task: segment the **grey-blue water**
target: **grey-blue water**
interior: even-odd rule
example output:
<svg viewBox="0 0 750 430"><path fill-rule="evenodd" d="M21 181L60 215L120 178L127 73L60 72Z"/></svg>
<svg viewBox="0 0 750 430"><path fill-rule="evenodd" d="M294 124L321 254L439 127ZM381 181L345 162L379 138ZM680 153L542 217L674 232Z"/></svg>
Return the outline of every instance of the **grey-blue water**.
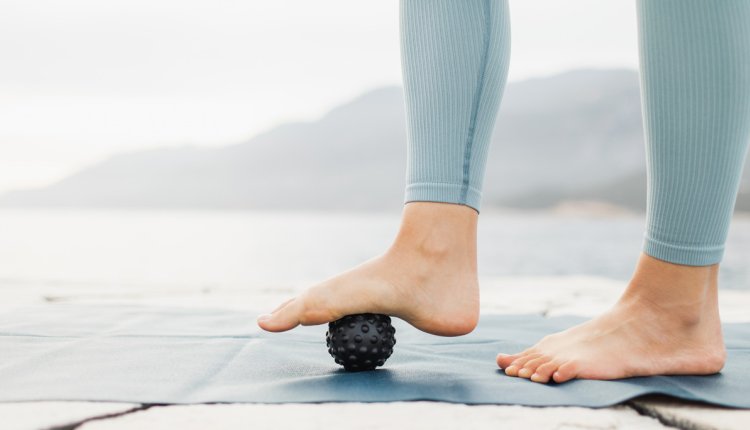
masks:
<svg viewBox="0 0 750 430"><path fill-rule="evenodd" d="M226 211L86 210L38 210L0 210L0 296L3 287L32 285L127 289L131 287L187 288L222 287L268 290L326 278L355 265L385 250L398 230L399 213L389 214ZM487 211L480 216L479 237L479 275L529 276L594 275L623 280L629 279L642 244L643 217L639 215L610 217L557 215L546 213L491 213ZM739 217L734 220L721 272L721 288L750 289L750 219Z"/></svg>

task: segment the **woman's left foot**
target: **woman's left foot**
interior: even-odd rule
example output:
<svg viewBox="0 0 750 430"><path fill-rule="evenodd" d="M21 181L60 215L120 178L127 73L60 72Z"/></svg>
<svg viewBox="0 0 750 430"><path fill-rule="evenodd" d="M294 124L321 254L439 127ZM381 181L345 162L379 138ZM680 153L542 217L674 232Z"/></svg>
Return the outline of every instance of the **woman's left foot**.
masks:
<svg viewBox="0 0 750 430"><path fill-rule="evenodd" d="M554 380L559 383L575 378L607 380L639 376L664 375L705 375L719 372L724 365L726 355L719 316L717 282L718 265L700 267L676 265L642 254L633 279L624 294L610 311L594 319L564 331L544 337L534 346L516 354L498 354L497 363L507 375L521 377L544 383Z"/></svg>

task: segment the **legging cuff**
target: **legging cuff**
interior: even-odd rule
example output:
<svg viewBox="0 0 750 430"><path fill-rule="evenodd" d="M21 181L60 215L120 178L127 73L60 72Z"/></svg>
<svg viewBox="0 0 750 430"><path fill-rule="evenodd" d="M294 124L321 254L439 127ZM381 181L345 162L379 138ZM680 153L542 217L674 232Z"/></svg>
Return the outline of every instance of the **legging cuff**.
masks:
<svg viewBox="0 0 750 430"><path fill-rule="evenodd" d="M644 244L643 251L652 257L672 263L693 266L706 266L719 263L722 259L725 247L723 245L713 246L691 246L672 244L659 241L652 238L647 235L644 238Z"/></svg>
<svg viewBox="0 0 750 430"><path fill-rule="evenodd" d="M404 203L415 201L426 201L462 204L471 207L479 214L482 194L478 189L468 186L460 184L442 183L417 183L406 186Z"/></svg>

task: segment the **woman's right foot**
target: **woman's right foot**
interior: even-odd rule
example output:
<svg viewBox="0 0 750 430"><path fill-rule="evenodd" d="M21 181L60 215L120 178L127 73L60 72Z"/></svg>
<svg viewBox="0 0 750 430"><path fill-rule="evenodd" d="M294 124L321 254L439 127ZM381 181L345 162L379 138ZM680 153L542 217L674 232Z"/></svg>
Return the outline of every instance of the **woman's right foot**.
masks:
<svg viewBox="0 0 750 430"><path fill-rule="evenodd" d="M258 325L266 331L277 332L289 330L299 325L314 325L336 320L346 315L362 313L381 313L401 318L421 330L435 335L452 336L467 334L475 328L479 315L479 295L476 256L476 232L478 213L468 206L449 203L427 202L412 202L405 205L400 229L394 242L386 252L331 278L314 285L295 298L283 303L270 314L262 315L258 318Z"/></svg>

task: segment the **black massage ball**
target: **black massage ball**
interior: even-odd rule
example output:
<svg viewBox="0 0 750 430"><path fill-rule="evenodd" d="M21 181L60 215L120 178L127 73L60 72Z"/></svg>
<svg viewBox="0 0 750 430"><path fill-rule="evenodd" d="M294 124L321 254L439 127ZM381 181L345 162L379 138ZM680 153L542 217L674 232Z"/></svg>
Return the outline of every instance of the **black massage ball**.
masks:
<svg viewBox="0 0 750 430"><path fill-rule="evenodd" d="M393 348L396 342L395 336L395 329L391 324L391 319L388 315L367 313L346 316L330 323L326 335L326 344L329 352L337 364L343 365L346 371L354 371L371 370L383 365L393 352Z"/></svg>

